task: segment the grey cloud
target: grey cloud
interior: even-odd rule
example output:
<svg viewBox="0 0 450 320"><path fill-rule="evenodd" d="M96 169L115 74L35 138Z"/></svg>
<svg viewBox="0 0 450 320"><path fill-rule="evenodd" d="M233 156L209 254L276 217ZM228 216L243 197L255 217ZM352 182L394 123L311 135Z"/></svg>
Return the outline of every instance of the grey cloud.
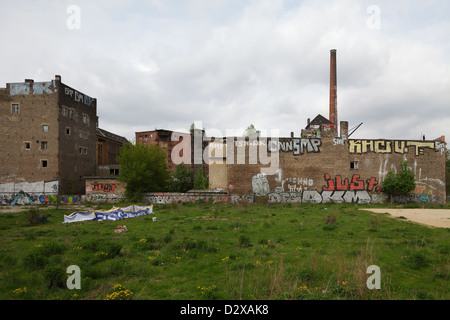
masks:
<svg viewBox="0 0 450 320"><path fill-rule="evenodd" d="M0 15L0 26L8 43L17 43L16 51L2 50L0 54L2 65L1 83L21 81L26 77L45 82L59 73L67 84L98 99L98 109L101 127L129 138L137 131L165 128L171 129L188 128L193 121L201 120L206 128L215 128L225 133L226 129L245 128L252 123L259 129L280 129L280 135L289 135L290 131L299 132L306 124L306 119L321 114L328 117L329 71L329 49L337 49L338 73L338 119L349 121L350 127L365 122L354 136L416 139L423 132L431 139L441 135L450 136L448 105L450 98L447 88L450 65L446 57L449 48L450 18L442 13L449 10L449 2L379 1L375 4L381 9L380 30L369 30L366 25L369 14L365 11L372 2L286 1L190 1L180 6L178 2L153 0L148 2L126 1L81 1L81 30L68 30L66 25L68 1L15 2L7 4ZM26 45L15 40L25 37L31 41Z"/></svg>

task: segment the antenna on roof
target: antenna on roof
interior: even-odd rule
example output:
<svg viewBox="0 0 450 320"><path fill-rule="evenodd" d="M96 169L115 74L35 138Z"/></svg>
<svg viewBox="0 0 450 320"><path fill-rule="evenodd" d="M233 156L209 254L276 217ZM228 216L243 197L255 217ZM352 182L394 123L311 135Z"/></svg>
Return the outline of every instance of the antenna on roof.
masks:
<svg viewBox="0 0 450 320"><path fill-rule="evenodd" d="M355 127L349 130L354 130L352 131L351 131L349 135L347 136L350 137L363 123L361 122L360 124Z"/></svg>

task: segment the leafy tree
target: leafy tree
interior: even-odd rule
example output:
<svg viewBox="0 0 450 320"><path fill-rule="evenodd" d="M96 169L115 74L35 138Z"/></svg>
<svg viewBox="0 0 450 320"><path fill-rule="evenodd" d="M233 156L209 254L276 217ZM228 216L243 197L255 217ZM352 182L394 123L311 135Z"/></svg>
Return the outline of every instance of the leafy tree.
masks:
<svg viewBox="0 0 450 320"><path fill-rule="evenodd" d="M385 179L382 183L383 191L391 196L395 194L406 194L414 190L416 186L415 181L415 177L413 171L407 167L407 161L405 161L400 163L401 170L395 174L391 169L388 173Z"/></svg>
<svg viewBox="0 0 450 320"><path fill-rule="evenodd" d="M196 170L195 174L194 183L194 190L208 190L209 188L209 180L207 176L202 167L200 167Z"/></svg>
<svg viewBox="0 0 450 320"><path fill-rule="evenodd" d="M184 193L194 188L194 171L183 163L177 165L174 170L172 174L171 191Z"/></svg>
<svg viewBox="0 0 450 320"><path fill-rule="evenodd" d="M248 126L243 135L244 137L255 138L257 137L257 131L252 123L250 126Z"/></svg>
<svg viewBox="0 0 450 320"><path fill-rule="evenodd" d="M141 201L143 194L147 192L166 191L169 179L169 173L167 167L166 152L157 145L147 145L139 143L134 144L128 143L121 147L119 155L117 159L121 167L120 170L121 174L119 179L127 183L125 195L129 201Z"/></svg>

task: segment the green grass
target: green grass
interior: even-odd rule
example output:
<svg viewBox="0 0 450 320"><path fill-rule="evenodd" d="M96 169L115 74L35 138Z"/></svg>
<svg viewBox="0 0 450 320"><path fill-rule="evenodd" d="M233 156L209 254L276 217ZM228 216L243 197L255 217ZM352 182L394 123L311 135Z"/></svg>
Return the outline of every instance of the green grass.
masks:
<svg viewBox="0 0 450 320"><path fill-rule="evenodd" d="M54 209L41 208L38 212L0 213L0 299L81 299L189 300L200 299L243 299L247 300L278 299L428 299L449 300L450 233L448 229L426 227L406 220L360 210L363 206L348 204L315 205L311 204L202 204L154 205L154 214L120 221L63 223L63 216L73 212L69 205ZM66 268L71 265L78 265L81 271L81 289L69 290L66 286ZM378 265L381 271L381 289L368 290L366 283L369 276L366 272L369 265ZM113 233L117 225L127 225L128 233ZM158 221L151 221L154 215Z"/></svg>

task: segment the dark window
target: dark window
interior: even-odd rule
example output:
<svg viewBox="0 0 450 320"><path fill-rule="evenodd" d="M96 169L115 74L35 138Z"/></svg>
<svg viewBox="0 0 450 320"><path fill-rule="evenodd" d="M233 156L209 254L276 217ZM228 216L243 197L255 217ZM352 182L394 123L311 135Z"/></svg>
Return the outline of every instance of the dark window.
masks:
<svg viewBox="0 0 450 320"><path fill-rule="evenodd" d="M12 104L12 108L11 110L12 114L18 114L20 113L19 110L20 112L19 108L19 104Z"/></svg>

